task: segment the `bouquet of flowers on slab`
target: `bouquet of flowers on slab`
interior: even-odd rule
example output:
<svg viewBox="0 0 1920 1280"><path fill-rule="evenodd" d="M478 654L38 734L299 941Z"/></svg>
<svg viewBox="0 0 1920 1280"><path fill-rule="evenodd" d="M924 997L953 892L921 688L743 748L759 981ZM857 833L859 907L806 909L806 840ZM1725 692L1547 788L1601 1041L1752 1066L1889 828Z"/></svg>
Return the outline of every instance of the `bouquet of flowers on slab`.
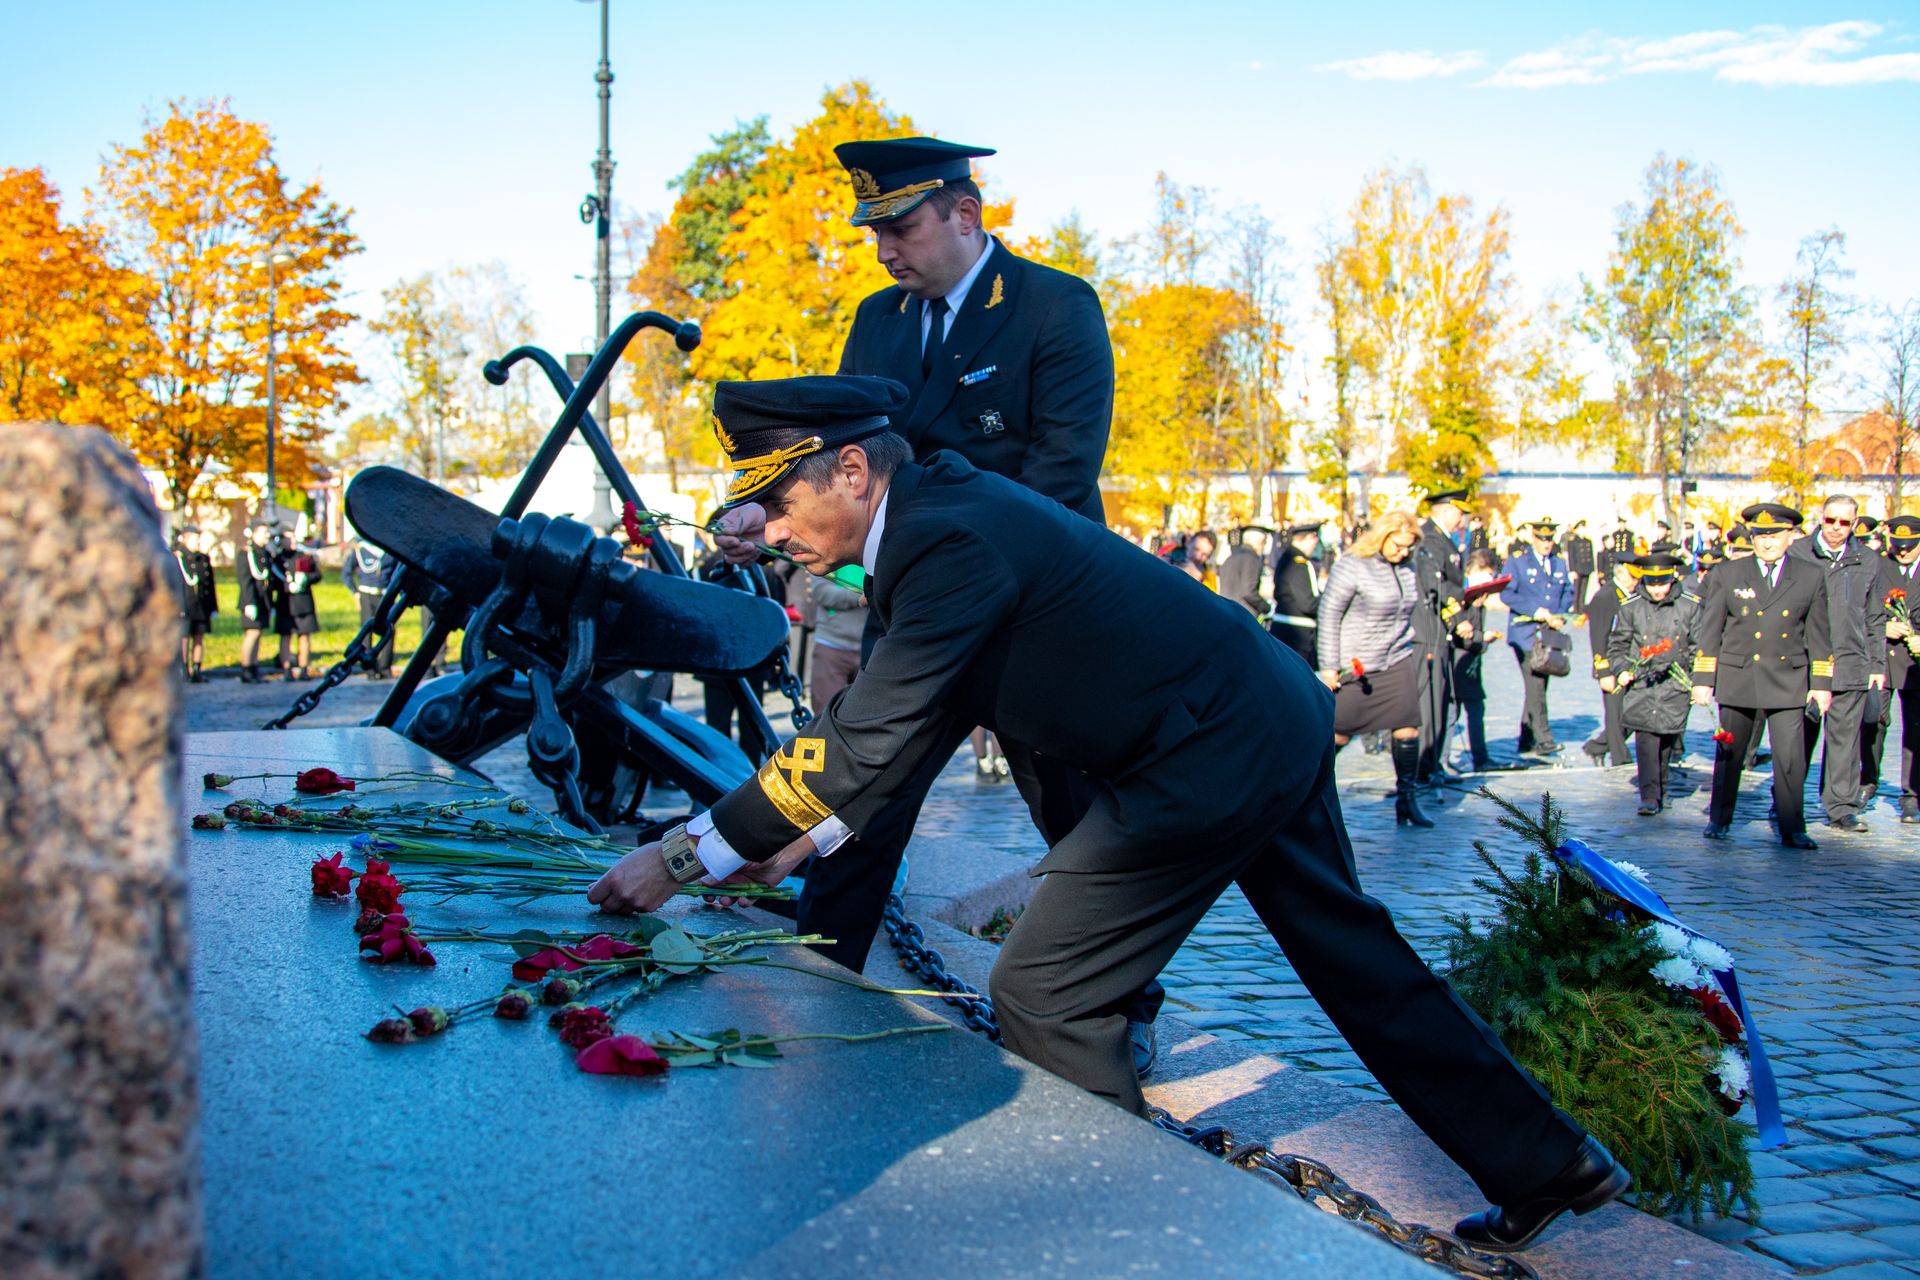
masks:
<svg viewBox="0 0 1920 1280"><path fill-rule="evenodd" d="M1637 867L1602 857L1565 833L1564 813L1545 795L1537 817L1482 789L1504 812L1499 824L1524 839L1527 854L1517 874L1505 870L1481 843L1474 846L1489 875L1473 882L1493 896L1499 913L1483 925L1459 915L1447 944L1447 978L1562 1108L1588 1129L1633 1172L1636 1203L1651 1212L1729 1215L1737 1204L1755 1210L1748 1142L1756 1130L1735 1117L1751 1095L1765 1145L1785 1140L1764 1055L1733 977L1733 959L1725 949L1677 921Z"/></svg>

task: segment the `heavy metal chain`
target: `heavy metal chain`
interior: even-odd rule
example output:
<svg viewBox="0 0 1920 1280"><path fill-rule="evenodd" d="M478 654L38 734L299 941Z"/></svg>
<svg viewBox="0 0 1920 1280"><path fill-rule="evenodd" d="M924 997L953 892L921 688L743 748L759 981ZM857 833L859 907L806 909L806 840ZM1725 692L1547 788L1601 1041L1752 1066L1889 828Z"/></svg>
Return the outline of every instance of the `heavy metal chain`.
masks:
<svg viewBox="0 0 1920 1280"><path fill-rule="evenodd" d="M942 990L975 998L967 999L949 998L944 1001L957 1010L968 1028L983 1035L995 1044L1002 1044L1002 1037L991 1001L975 988L949 972L939 951L925 946L925 936L920 926L906 917L902 898L897 894L889 894L883 913L883 921L890 943L896 952L902 967Z"/></svg>
<svg viewBox="0 0 1920 1280"><path fill-rule="evenodd" d="M813 712L804 704L804 690L800 680L790 670L787 663L786 649L783 645L775 654L773 660L773 672L778 689L791 703L791 722L796 731L804 730L814 719Z"/></svg>
<svg viewBox="0 0 1920 1280"><path fill-rule="evenodd" d="M380 605L347 645L340 660L332 666L313 688L302 693L284 714L262 725L265 730L285 730L294 720L316 710L325 694L345 681L360 666L372 668L375 655L388 640L407 604L404 591L396 585L383 598Z"/></svg>
<svg viewBox="0 0 1920 1280"><path fill-rule="evenodd" d="M1346 1219L1370 1228L1407 1253L1462 1275L1513 1280L1540 1280L1535 1270L1517 1258L1479 1253L1451 1233L1399 1222L1372 1197L1352 1187L1325 1164L1301 1156L1275 1153L1262 1143L1238 1144L1229 1130L1218 1126L1200 1128L1182 1125L1162 1109L1153 1108L1153 1123L1233 1165L1277 1182L1310 1203L1330 1209ZM923 929L906 916L901 896L889 893L882 920L902 967L942 990L981 998L945 1000L959 1011L967 1026L997 1044L1003 1043L992 1002L947 970L940 952L926 946Z"/></svg>

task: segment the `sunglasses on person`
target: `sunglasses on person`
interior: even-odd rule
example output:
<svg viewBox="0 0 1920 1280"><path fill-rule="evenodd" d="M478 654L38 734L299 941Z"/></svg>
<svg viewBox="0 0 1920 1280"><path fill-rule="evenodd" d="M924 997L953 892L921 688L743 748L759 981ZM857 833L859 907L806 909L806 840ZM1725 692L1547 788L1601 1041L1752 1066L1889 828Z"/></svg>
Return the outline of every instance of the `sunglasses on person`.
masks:
<svg viewBox="0 0 1920 1280"><path fill-rule="evenodd" d="M1852 518L1847 518L1824 516L1822 518L1824 524L1845 527L1851 527L1855 522Z"/></svg>

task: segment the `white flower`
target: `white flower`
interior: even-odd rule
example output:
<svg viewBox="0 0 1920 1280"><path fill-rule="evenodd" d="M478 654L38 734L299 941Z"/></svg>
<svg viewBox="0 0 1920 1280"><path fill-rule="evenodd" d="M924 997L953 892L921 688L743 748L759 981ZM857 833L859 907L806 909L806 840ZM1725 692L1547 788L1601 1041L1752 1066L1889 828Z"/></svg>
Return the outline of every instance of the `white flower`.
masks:
<svg viewBox="0 0 1920 1280"><path fill-rule="evenodd" d="M1721 1092L1730 1099L1737 1102L1745 1098L1750 1091L1751 1081L1749 1066L1746 1055L1734 1046L1723 1046L1712 1070L1719 1080Z"/></svg>
<svg viewBox="0 0 1920 1280"><path fill-rule="evenodd" d="M1689 955L1704 969L1716 972L1730 970L1734 965L1734 960L1730 952L1716 942L1696 934L1690 938Z"/></svg>
<svg viewBox="0 0 1920 1280"><path fill-rule="evenodd" d="M1707 976L1689 959L1679 956L1673 956L1654 965L1649 973L1662 984L1681 989L1689 989L1707 984Z"/></svg>
<svg viewBox="0 0 1920 1280"><path fill-rule="evenodd" d="M1671 956L1691 959L1691 938L1687 931L1677 926L1655 921L1648 926L1655 942L1661 950Z"/></svg>
<svg viewBox="0 0 1920 1280"><path fill-rule="evenodd" d="M1647 872L1636 864L1622 860L1607 859L1617 870L1642 883L1649 883L1650 878Z"/></svg>

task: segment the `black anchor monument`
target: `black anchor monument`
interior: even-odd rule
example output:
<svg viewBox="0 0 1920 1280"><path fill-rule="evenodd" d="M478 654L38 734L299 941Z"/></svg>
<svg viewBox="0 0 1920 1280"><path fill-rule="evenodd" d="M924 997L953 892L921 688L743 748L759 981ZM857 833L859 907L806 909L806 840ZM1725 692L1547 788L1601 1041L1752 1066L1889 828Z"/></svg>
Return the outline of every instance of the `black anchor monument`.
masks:
<svg viewBox="0 0 1920 1280"><path fill-rule="evenodd" d="M337 837L265 831L192 833L188 843L202 1058L203 1159L210 1277L367 1275L394 1262L419 1275L532 1275L619 1265L690 1276L1254 1274L1303 1265L1365 1278L1428 1275L1415 1260L961 1030L855 1046L797 1046L771 1071L688 1071L646 1082L585 1076L545 1029L484 1019L422 1044L389 1049L361 1037L391 1006L452 1005L497 994L505 971L496 958L446 954L437 969L359 964L347 905L316 901L306 886L308 863L339 848ZM653 573L618 562L612 543L575 522L525 511L539 478L577 428L624 501L639 499L586 406L626 342L643 327L698 333L646 312L622 324L575 387L548 354L524 347L487 368L497 382L516 358L536 361L567 404L502 517L388 468L363 473L348 491L354 524L406 565L364 642L387 629L407 601L435 610L431 649L464 625L462 673L420 688L421 656L371 725L349 728L189 735L185 745L186 815L241 797L283 798L284 783L245 782L202 795L201 774L291 770L324 763L352 777L416 768L471 782L459 762L519 731L564 810L581 811L572 732L704 804L748 774L749 758L654 706L631 706L602 687L637 668L733 675L763 664L784 642L784 617L755 591L692 581L660 538ZM668 986L622 1016L624 1023L658 1031L865 1032L939 1018L902 998L851 991L803 973L746 966ZM422 906L438 927L592 929L597 921L579 897L549 897L511 908L470 896ZM703 934L741 921L678 900L664 914ZM826 972L835 965L792 947L780 959ZM393 799L472 794L426 783ZM762 715L758 754L774 745Z"/></svg>

